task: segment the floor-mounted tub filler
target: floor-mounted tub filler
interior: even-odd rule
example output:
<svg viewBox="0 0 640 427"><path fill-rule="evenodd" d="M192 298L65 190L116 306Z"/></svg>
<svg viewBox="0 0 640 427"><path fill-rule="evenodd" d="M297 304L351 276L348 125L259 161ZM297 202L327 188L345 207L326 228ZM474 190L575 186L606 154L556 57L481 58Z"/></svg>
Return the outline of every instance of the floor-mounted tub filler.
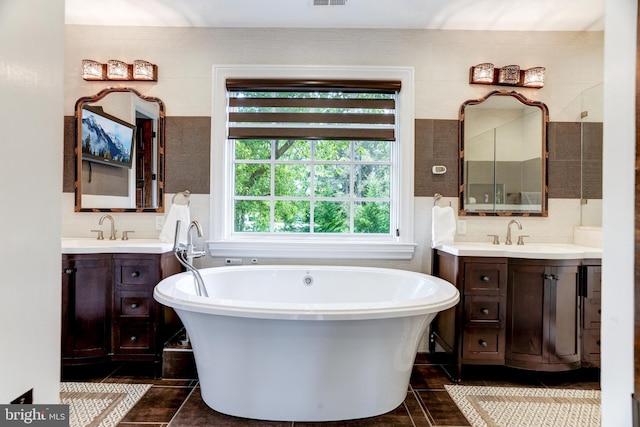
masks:
<svg viewBox="0 0 640 427"><path fill-rule="evenodd" d="M175 309L185 326L193 347L203 401L213 409L224 414L247 418L280 421L328 421L370 417L391 411L404 401L418 345L427 327L437 313L454 306L459 300L459 293L453 285L436 277L414 272L380 268L324 266L260 266L252 265L200 269L209 297L197 296L192 273L181 273L162 280L155 288L154 296L157 301Z"/></svg>

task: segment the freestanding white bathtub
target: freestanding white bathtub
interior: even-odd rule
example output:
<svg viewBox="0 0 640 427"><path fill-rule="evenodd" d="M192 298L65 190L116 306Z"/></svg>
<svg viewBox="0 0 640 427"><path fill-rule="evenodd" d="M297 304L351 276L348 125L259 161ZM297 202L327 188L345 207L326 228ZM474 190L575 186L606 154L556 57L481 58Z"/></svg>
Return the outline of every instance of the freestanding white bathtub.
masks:
<svg viewBox="0 0 640 427"><path fill-rule="evenodd" d="M209 297L196 296L192 273L181 273L162 280L155 288L154 298L161 303L174 308L184 324L193 347L203 401L214 410L230 415L247 418L282 421L329 421L369 417L391 411L404 401L418 345L427 327L436 314L453 306L460 300L456 287L441 279L420 273L381 268L308 266L253 266L210 267L199 270L204 280Z"/></svg>

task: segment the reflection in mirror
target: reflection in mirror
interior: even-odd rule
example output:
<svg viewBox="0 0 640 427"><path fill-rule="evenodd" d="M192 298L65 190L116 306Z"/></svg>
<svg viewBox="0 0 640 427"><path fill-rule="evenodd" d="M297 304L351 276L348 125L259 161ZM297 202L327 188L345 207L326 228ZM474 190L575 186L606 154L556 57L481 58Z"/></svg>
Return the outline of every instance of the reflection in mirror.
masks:
<svg viewBox="0 0 640 427"><path fill-rule="evenodd" d="M164 129L165 111L163 102L157 98L145 97L134 89L128 88L107 88L93 96L81 98L76 102L76 198L75 211L163 212L164 176Z"/></svg>
<svg viewBox="0 0 640 427"><path fill-rule="evenodd" d="M517 92L507 91L495 91L480 99L465 101L460 110L460 215L502 215L525 216L546 216L548 195L546 167L547 159L547 138L548 110L545 104L529 100Z"/></svg>

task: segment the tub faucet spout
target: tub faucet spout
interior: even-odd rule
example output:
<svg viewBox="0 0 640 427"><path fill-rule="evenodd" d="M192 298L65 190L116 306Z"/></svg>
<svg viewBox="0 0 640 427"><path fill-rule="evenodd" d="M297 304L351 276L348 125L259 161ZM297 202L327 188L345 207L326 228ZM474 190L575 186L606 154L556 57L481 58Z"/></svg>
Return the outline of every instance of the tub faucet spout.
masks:
<svg viewBox="0 0 640 427"><path fill-rule="evenodd" d="M196 292L197 296L202 296L209 297L203 280L197 268L194 267L193 262L193 258L200 257L205 255L205 251L194 251L193 246L191 232L193 228L197 229L199 238L202 236L202 229L200 225L197 221L194 221L190 224L187 235L187 244L180 243L180 234L181 222L179 219L176 223L176 227L174 241L174 254L182 266L183 265L186 269L186 270L191 272L194 277Z"/></svg>
<svg viewBox="0 0 640 427"><path fill-rule="evenodd" d="M511 235L511 226L512 224L516 224L519 230L522 230L522 226L520 222L514 219L512 219L508 224L505 244L507 245L511 245L512 244Z"/></svg>
<svg viewBox="0 0 640 427"><path fill-rule="evenodd" d="M203 237L202 227L198 221L195 220L191 222L188 228L187 236L186 255L187 260L189 263L193 263L193 259L196 258L202 257L206 255L205 251L200 251L194 250L193 240L193 236L192 232L195 228L198 237Z"/></svg>
<svg viewBox="0 0 640 427"><path fill-rule="evenodd" d="M106 219L110 220L110 235L109 240L116 240L116 235L115 222L112 216L107 214L101 217L99 221L99 225L102 225L104 220Z"/></svg>

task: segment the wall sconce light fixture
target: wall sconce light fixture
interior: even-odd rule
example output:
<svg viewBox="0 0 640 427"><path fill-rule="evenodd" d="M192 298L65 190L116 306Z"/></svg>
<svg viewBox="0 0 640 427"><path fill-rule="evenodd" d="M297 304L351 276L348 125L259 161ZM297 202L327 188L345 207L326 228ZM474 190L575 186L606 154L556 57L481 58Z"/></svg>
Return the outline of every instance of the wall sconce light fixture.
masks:
<svg viewBox="0 0 640 427"><path fill-rule="evenodd" d="M129 64L118 60L108 60L106 65L93 60L85 59L82 62L82 77L84 80L95 81L115 80L124 81L157 81L157 65L151 63L147 61L139 60L135 60L133 64Z"/></svg>
<svg viewBox="0 0 640 427"><path fill-rule="evenodd" d="M545 67L534 67L529 69L521 70L519 65L510 65L500 68L496 68L492 63L483 63L471 67L470 72L470 84L477 84L494 85L517 86L532 88L542 88L544 84Z"/></svg>
<svg viewBox="0 0 640 427"><path fill-rule="evenodd" d="M98 80L98 81L106 79L106 65L92 60L86 59L82 61L82 75L83 79L88 80Z"/></svg>

